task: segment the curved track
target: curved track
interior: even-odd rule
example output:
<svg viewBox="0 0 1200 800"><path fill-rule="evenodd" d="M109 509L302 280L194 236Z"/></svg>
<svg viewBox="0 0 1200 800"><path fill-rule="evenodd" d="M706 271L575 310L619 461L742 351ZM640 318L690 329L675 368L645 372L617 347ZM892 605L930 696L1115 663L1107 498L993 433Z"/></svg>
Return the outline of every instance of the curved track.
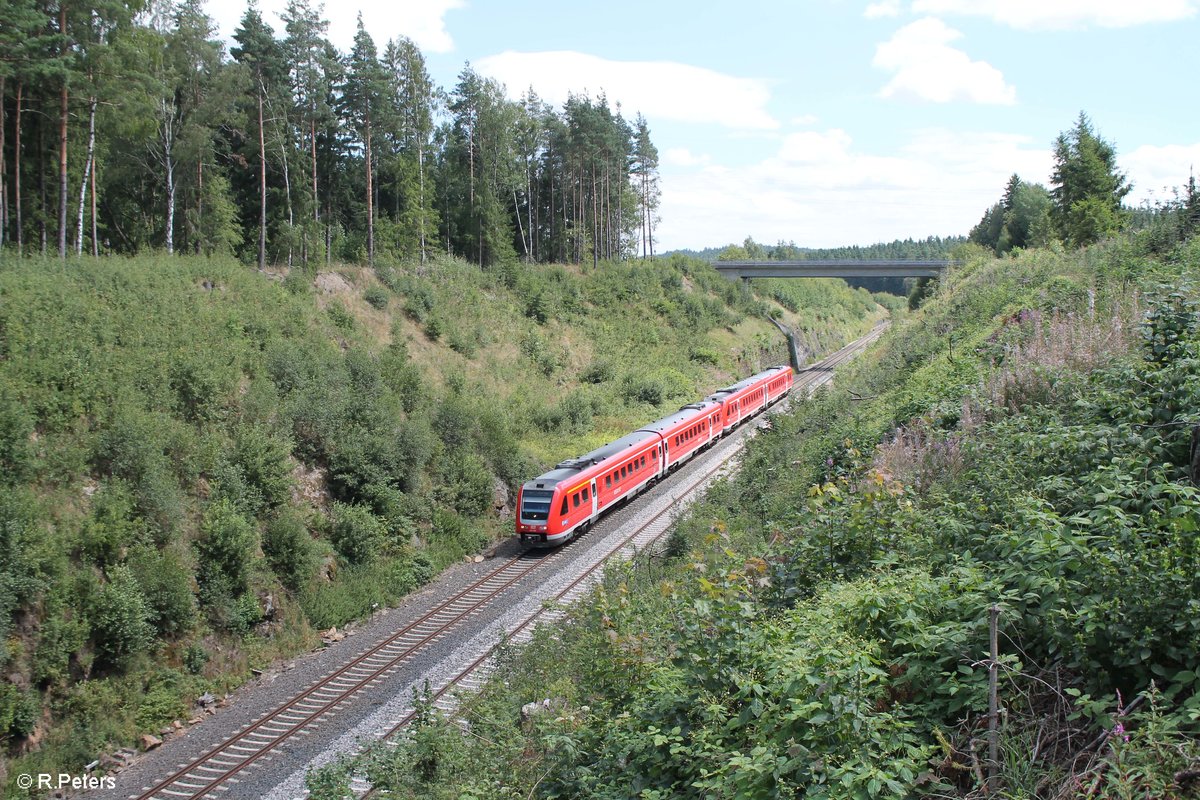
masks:
<svg viewBox="0 0 1200 800"><path fill-rule="evenodd" d="M313 731L321 720L343 708L357 693L379 684L411 660L415 654L444 637L532 573L559 562L563 549L527 552L506 561L393 634L262 716L139 794L129 795L139 800L175 800L222 796L238 781L237 776L289 739ZM615 555L652 546L670 527L679 499L690 495L723 469L739 448L734 447L712 467L689 479L673 501L615 545L553 597L555 604L566 603L583 593L600 574L602 565ZM797 375L793 388L810 393L831 379L833 370L853 357L882 334L883 325ZM434 691L435 702L448 709L453 706L452 688L477 688L490 670L490 660L498 645L493 646ZM564 612L557 608L541 606L507 633L506 640L521 640L531 635L534 625ZM411 712L392 728L389 737L408 723L414 716Z"/></svg>

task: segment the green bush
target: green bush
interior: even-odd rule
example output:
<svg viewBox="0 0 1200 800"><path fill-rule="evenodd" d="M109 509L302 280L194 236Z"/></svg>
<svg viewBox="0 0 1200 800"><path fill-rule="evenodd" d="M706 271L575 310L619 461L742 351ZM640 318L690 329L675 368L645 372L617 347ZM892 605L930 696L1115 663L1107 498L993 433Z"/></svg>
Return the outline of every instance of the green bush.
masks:
<svg viewBox="0 0 1200 800"><path fill-rule="evenodd" d="M371 286L366 289L363 294L363 300L373 307L379 310L385 310L390 302L390 296L387 290L378 286Z"/></svg>
<svg viewBox="0 0 1200 800"><path fill-rule="evenodd" d="M99 472L125 480L134 492L137 512L163 535L173 531L183 514L183 498L174 470L178 463L173 464L168 452L174 437L176 424L164 415L145 411L129 404L119 404L96 440L94 463Z"/></svg>
<svg viewBox="0 0 1200 800"><path fill-rule="evenodd" d="M31 438L34 433L36 421L25 405L12 396L8 387L0 387L0 481L9 484L19 484L31 476L35 462L35 451L31 443Z"/></svg>
<svg viewBox="0 0 1200 800"><path fill-rule="evenodd" d="M301 516L293 510L284 510L266 524L262 540L262 546L267 562L284 586L294 591L298 590L315 572L318 560L314 542Z"/></svg>
<svg viewBox="0 0 1200 800"><path fill-rule="evenodd" d="M239 595L245 590L252 560L257 544L257 532L251 523L227 500L217 500L205 510L201 523L201 537L196 545L200 563L199 576L202 590L201 597L207 603L216 603L218 597L233 597Z"/></svg>
<svg viewBox="0 0 1200 800"><path fill-rule="evenodd" d="M32 733L41 715L41 705L38 695L34 692L19 689L11 684L3 683L0 687L0 742L9 739L21 739Z"/></svg>
<svg viewBox="0 0 1200 800"><path fill-rule="evenodd" d="M205 666L211 658L208 652L200 643L191 643L183 654L183 664L190 674L194 675L198 675L202 674Z"/></svg>
<svg viewBox="0 0 1200 800"><path fill-rule="evenodd" d="M616 377L616 368L612 360L608 359L598 359L580 374L580 380L585 383L596 384L601 384L606 383L612 380Z"/></svg>
<svg viewBox="0 0 1200 800"><path fill-rule="evenodd" d="M265 509L275 509L288 501L293 483L291 455L292 446L290 442L280 439L263 426L243 425L236 430L232 461L237 464L249 485L257 489Z"/></svg>
<svg viewBox="0 0 1200 800"><path fill-rule="evenodd" d="M153 625L159 636L170 639L177 638L191 629L196 620L196 600L192 590L193 570L171 551L159 551L152 547L144 546L134 551L130 556L128 563L141 589L147 605L148 621Z"/></svg>
<svg viewBox="0 0 1200 800"><path fill-rule="evenodd" d="M387 531L383 522L366 507L336 502L332 510L329 537L331 543L339 555L350 565L366 564L378 558L387 540Z"/></svg>
<svg viewBox="0 0 1200 800"><path fill-rule="evenodd" d="M147 650L154 640L154 629L150 622L151 612L138 584L129 568L119 564L111 569L108 580L93 599L88 614L98 663L103 666L122 669L128 666L134 657Z"/></svg>
<svg viewBox="0 0 1200 800"><path fill-rule="evenodd" d="M93 497L91 515L84 521L81 532L81 548L83 555L101 568L118 563L125 558L127 549L137 541L143 529L136 517L134 496L127 483L119 478L115 478L102 484Z"/></svg>
<svg viewBox="0 0 1200 800"><path fill-rule="evenodd" d="M327 308L327 313L334 326L345 332L349 332L355 330L356 326L356 321L354 317L344 305L339 302L332 302Z"/></svg>
<svg viewBox="0 0 1200 800"><path fill-rule="evenodd" d="M44 620L40 629L33 661L32 673L33 679L39 683L56 684L66 681L70 676L70 666L71 658L82 649L88 640L90 629L86 622L74 616L74 611L63 611Z"/></svg>

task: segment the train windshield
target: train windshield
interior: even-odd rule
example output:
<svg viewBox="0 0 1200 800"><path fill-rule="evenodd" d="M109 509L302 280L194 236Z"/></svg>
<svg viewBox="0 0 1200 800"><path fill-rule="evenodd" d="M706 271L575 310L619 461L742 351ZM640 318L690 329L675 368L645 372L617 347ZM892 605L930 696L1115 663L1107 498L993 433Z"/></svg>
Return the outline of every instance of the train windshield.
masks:
<svg viewBox="0 0 1200 800"><path fill-rule="evenodd" d="M530 490L526 489L522 495L521 518L525 520L547 520L549 513L554 492L543 490Z"/></svg>

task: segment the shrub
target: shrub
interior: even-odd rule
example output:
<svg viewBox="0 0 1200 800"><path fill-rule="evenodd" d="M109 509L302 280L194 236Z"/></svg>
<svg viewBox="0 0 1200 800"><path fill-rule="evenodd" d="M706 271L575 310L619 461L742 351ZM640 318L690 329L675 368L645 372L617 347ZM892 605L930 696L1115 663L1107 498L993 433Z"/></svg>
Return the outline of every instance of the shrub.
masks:
<svg viewBox="0 0 1200 800"><path fill-rule="evenodd" d="M383 522L364 506L335 503L330 527L330 540L338 554L351 565L367 564L377 558L386 541L386 527Z"/></svg>
<svg viewBox="0 0 1200 800"><path fill-rule="evenodd" d="M120 404L97 438L93 462L100 472L124 479L132 489L136 500L136 509L144 519L162 533L173 530L183 515L183 498L167 452L175 423L164 415L144 411L130 404Z"/></svg>
<svg viewBox="0 0 1200 800"><path fill-rule="evenodd" d="M56 614L44 620L39 631L38 640L34 656L32 673L34 680L40 683L54 684L66 680L70 675L70 658L86 644L89 633L88 625L82 620L65 614Z"/></svg>
<svg viewBox="0 0 1200 800"><path fill-rule="evenodd" d="M140 527L135 518L133 493L125 481L115 478L104 483L94 495L91 515L83 524L81 532L81 549L84 555L98 566L105 567L119 562L124 558L126 549L134 543L140 532Z"/></svg>
<svg viewBox="0 0 1200 800"><path fill-rule="evenodd" d="M581 373L580 378L582 382L593 384L600 384L605 383L614 379L616 375L616 368L613 362L608 359L598 359Z"/></svg>
<svg viewBox="0 0 1200 800"><path fill-rule="evenodd" d="M98 663L115 668L125 668L134 657L147 649L154 639L154 630L149 620L151 612L138 584L129 568L122 564L111 569L108 581L93 599L89 614L92 637L96 650Z"/></svg>
<svg viewBox="0 0 1200 800"><path fill-rule="evenodd" d="M386 289L379 286L372 286L365 290L363 297L364 301L373 307L379 310L386 309L390 301L390 296Z"/></svg>
<svg viewBox="0 0 1200 800"><path fill-rule="evenodd" d="M206 649L199 643L194 642L189 645L184 654L182 659L184 667L193 675L198 675L202 674L204 668L210 659L210 656Z"/></svg>
<svg viewBox="0 0 1200 800"><path fill-rule="evenodd" d="M327 309L327 313L334 326L343 331L348 332L355 330L356 322L352 314L339 302L332 302Z"/></svg>
<svg viewBox="0 0 1200 800"><path fill-rule="evenodd" d="M430 315L425 322L424 331L427 337L432 341L437 341L442 335L444 331L444 324L440 317Z"/></svg>
<svg viewBox="0 0 1200 800"><path fill-rule="evenodd" d="M178 557L169 551L160 551L148 546L142 546L130 557L129 564L147 603L148 619L161 637L175 638L190 630L195 621L196 603L192 588L193 575L191 569L184 565Z"/></svg>
<svg viewBox="0 0 1200 800"><path fill-rule="evenodd" d="M8 683L0 684L0 742L9 737L19 739L23 738L32 733L41 714L41 705L37 694L27 690L22 690Z"/></svg>
<svg viewBox="0 0 1200 800"><path fill-rule="evenodd" d="M142 696L135 715L135 722L140 730L157 732L159 728L182 716L187 712L180 692L179 679L184 677L175 671L162 671Z"/></svg>
<svg viewBox="0 0 1200 800"><path fill-rule="evenodd" d="M249 569L249 565L254 553L257 537L254 527L239 513L234 505L226 500L217 500L206 509L201 524L201 537L197 544L197 550L201 561L199 573L202 587L208 593L214 592L226 596L236 596L245 590Z"/></svg>
<svg viewBox="0 0 1200 800"><path fill-rule="evenodd" d="M284 511L267 523L264 531L262 545L267 562L284 586L294 591L299 589L315 571L318 561L313 541L300 515L291 509Z"/></svg>
<svg viewBox="0 0 1200 800"><path fill-rule="evenodd" d="M264 506L269 510L284 504L289 499L292 482L291 443L275 436L263 426L245 425L238 428L235 434L233 460L240 468L248 484L258 490Z"/></svg>
<svg viewBox="0 0 1200 800"><path fill-rule="evenodd" d="M10 395L8 387L0 388L0 482L15 484L23 482L31 475L36 454L30 440L35 428L35 419L27 410L25 406Z"/></svg>

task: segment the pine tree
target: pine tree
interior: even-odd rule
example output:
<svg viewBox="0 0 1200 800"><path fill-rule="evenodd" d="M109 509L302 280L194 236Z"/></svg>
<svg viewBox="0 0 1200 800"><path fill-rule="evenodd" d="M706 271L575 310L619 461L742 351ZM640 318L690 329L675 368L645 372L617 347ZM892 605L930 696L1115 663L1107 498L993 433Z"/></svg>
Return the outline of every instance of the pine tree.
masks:
<svg viewBox="0 0 1200 800"><path fill-rule="evenodd" d="M376 47L372 38L366 30L360 12L352 51L347 61L346 79L342 87L343 113L357 132L364 149L363 161L366 179L366 192L367 264L373 267L375 258L374 156L372 150L373 124L378 122L383 110L386 93L386 78L378 60Z"/></svg>
<svg viewBox="0 0 1200 800"><path fill-rule="evenodd" d="M1053 171L1051 195L1054 201L1053 218L1058 231L1065 242L1075 246L1082 246L1096 241L1119 230L1123 217L1120 203L1132 188L1125 175L1117 170L1115 148L1095 132L1089 118L1082 111L1074 127L1057 138L1054 147L1055 166Z"/></svg>

